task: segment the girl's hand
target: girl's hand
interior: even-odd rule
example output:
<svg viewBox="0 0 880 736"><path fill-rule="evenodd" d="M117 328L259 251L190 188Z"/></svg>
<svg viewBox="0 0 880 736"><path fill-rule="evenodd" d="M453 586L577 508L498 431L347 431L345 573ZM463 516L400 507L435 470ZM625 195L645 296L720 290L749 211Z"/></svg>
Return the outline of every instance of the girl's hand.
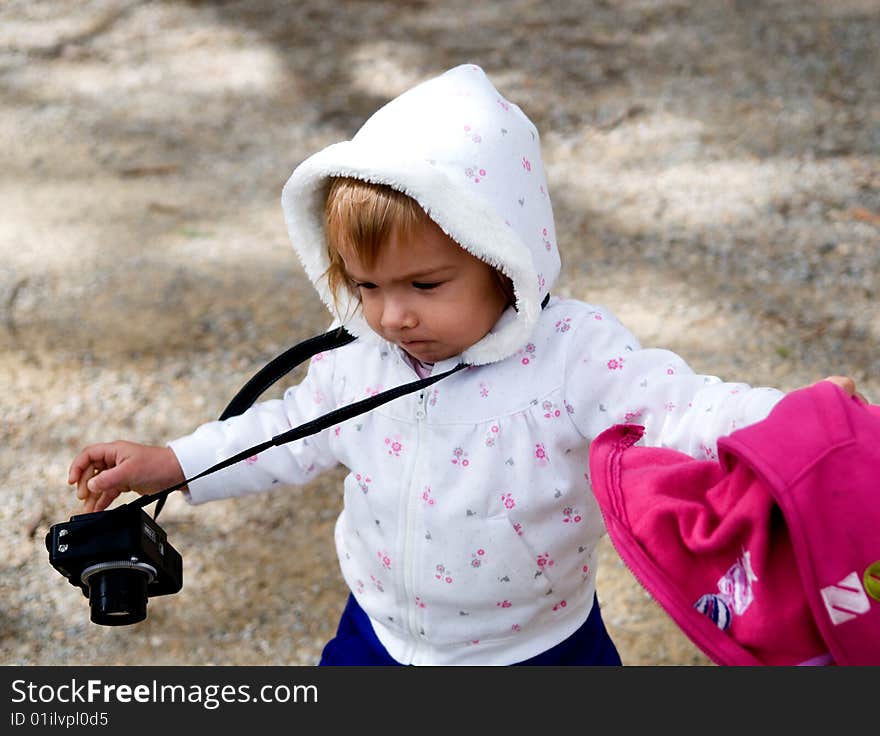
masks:
<svg viewBox="0 0 880 736"><path fill-rule="evenodd" d="M143 494L154 493L177 484L184 480L183 472L172 450L168 447L143 445L125 441L92 444L80 452L74 459L69 469L68 484L76 484L76 497L84 502L84 512L101 511L107 508L122 492L133 491Z"/></svg>
<svg viewBox="0 0 880 736"><path fill-rule="evenodd" d="M856 383L852 378L845 376L839 376L836 375L827 377L823 380L829 381L837 385L845 391L850 396L854 397L863 404L869 404L870 402L860 393L856 389Z"/></svg>

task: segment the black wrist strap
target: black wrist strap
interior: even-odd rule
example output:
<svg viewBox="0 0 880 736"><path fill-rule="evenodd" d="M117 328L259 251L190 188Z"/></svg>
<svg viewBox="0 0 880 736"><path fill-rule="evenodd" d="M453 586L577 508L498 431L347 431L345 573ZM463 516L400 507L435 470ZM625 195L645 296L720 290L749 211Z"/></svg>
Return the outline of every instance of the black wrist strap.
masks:
<svg viewBox="0 0 880 736"><path fill-rule="evenodd" d="M373 409L392 400L427 387L467 367L466 363L460 363L445 372L396 387L332 411L317 418L244 450L175 485L153 494L145 495L124 506L131 508L140 508L158 501L153 519L157 518L168 496L193 481L230 466L272 447L282 445L316 433L333 425ZM244 385L220 415L220 421L242 413L253 404L260 394L301 363L321 352L348 344L356 338L340 327L297 344L272 360Z"/></svg>

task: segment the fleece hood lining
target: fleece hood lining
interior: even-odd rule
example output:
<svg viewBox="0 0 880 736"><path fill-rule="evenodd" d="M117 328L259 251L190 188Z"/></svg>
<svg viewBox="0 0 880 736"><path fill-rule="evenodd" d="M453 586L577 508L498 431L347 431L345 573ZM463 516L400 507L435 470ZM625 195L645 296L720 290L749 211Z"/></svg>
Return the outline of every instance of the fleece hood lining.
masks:
<svg viewBox="0 0 880 736"><path fill-rule="evenodd" d="M340 291L337 315L332 295L323 276L329 265L324 217L324 207L331 177L342 176L390 186L413 198L445 233L471 254L487 263L512 280L516 301L517 319L500 332L491 332L462 355L465 362L477 365L503 359L526 344L540 308L538 280L527 249L512 228L500 218L493 208L472 194L465 199L444 174L426 162L416 161L391 162L386 155L370 161L371 156L354 142L343 142L332 146L316 154L299 167L283 189L282 202L290 233L299 233L293 243L303 265L323 301L351 332L359 336L371 331L362 316L356 299Z"/></svg>

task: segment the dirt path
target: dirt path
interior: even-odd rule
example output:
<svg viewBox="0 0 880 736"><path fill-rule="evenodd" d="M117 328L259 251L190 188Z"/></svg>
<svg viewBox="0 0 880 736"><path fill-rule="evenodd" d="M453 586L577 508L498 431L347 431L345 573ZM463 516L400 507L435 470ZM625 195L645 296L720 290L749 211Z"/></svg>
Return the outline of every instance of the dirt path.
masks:
<svg viewBox="0 0 880 736"><path fill-rule="evenodd" d="M867 396L880 400L878 285L880 210L879 1L708 2L515 0L511 2L164 2L7 0L0 7L0 464L0 644L6 664L312 664L335 625L345 594L331 545L341 474L331 474L308 487L192 509L174 497L161 518L171 541L185 556L185 588L175 597L150 599L148 620L131 628L109 629L89 624L87 602L48 565L42 536L76 510L64 480L73 453L87 442L123 437L159 443L215 416L249 375L279 350L324 328L327 319L288 246L279 204L281 185L298 162L318 148L350 136L373 109L415 82L466 61L482 64L499 87L525 108L542 132L566 271L558 292L609 306L648 344L674 348L701 372L790 390L834 372L853 375ZM627 664L703 664L707 661L635 583L606 542L599 589L608 623Z"/></svg>

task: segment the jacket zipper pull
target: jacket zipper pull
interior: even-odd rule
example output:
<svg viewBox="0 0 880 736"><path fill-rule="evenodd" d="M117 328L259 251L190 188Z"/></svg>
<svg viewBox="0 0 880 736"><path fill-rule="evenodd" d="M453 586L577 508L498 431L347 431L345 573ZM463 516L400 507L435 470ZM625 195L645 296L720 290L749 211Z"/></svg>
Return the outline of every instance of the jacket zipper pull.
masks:
<svg viewBox="0 0 880 736"><path fill-rule="evenodd" d="M415 415L418 420L422 420L426 418L427 414L426 409L427 397L426 393L423 391L419 393L418 406Z"/></svg>

